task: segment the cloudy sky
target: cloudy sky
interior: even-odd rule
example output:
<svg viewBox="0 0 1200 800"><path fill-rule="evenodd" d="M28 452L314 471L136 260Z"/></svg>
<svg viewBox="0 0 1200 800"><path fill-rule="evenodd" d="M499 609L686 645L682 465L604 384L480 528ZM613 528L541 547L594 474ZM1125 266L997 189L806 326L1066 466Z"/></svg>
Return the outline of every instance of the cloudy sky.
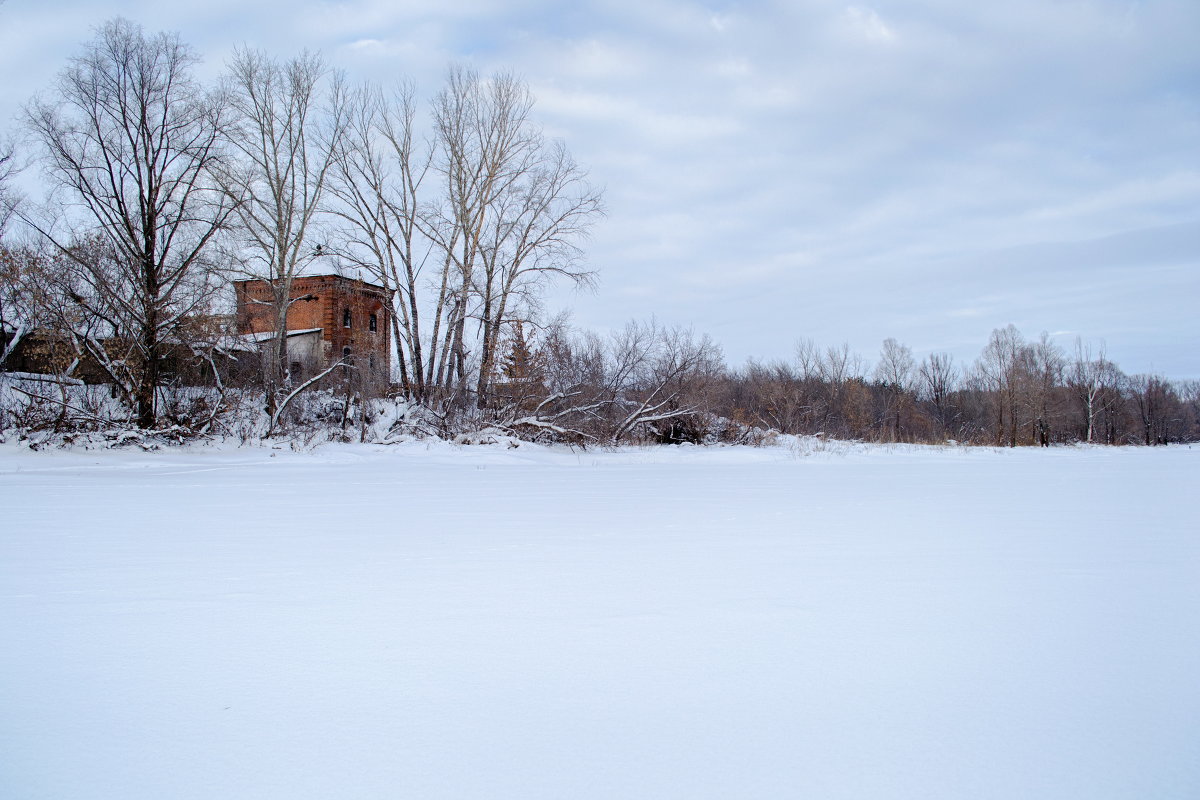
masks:
<svg viewBox="0 0 1200 800"><path fill-rule="evenodd" d="M606 189L607 215L587 249L602 278L596 294L557 293L552 304L572 307L577 324L606 330L634 317L692 326L721 342L730 362L790 357L797 338L850 346L873 361L884 337L896 337L920 355L943 349L965 363L975 358L993 328L1013 323L1032 339L1045 329L1068 347L1077 335L1098 343L1127 371L1200 379L1200 2L1185 0L838 1L526 0L212 0L183 4L144 1L9 0L0 6L0 122L11 131L22 102L44 87L99 22L121 14L153 30L176 30L205 56L205 74L216 75L234 44L246 43L283 55L315 48L354 78L412 78L432 95L452 61L481 70L512 69L527 80L537 97L536 117Z"/></svg>

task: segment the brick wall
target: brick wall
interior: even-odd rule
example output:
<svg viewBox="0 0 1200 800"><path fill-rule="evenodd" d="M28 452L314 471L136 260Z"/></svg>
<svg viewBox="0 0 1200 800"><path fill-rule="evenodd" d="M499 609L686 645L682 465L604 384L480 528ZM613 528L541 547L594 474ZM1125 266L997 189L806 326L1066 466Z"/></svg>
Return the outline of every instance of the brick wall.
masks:
<svg viewBox="0 0 1200 800"><path fill-rule="evenodd" d="M335 275L297 277L292 284L291 298L311 296L313 300L300 300L291 304L287 321L287 330L321 329L326 366L341 358L347 347L355 362L367 368L373 361L376 373L386 379L390 374L391 293L380 286ZM235 281L238 332L243 334L272 332L274 328L271 287L264 281Z"/></svg>

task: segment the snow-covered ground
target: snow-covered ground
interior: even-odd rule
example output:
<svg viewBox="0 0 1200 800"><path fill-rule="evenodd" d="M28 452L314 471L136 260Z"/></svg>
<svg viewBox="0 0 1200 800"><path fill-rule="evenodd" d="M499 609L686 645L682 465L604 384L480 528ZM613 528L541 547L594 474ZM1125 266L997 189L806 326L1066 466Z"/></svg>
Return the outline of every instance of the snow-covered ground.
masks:
<svg viewBox="0 0 1200 800"><path fill-rule="evenodd" d="M330 446L307 453L261 449L31 453L0 446L0 798L37 798L923 798L1196 798L1200 787L1200 448L989 450L910 448L669 448L599 452L413 443L393 448Z"/></svg>

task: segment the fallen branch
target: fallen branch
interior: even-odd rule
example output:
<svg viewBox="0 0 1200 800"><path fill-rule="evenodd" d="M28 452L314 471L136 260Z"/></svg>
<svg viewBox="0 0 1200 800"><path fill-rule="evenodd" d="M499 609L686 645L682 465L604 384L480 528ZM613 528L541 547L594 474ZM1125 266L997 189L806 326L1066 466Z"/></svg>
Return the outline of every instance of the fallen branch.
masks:
<svg viewBox="0 0 1200 800"><path fill-rule="evenodd" d="M263 438L268 440L273 435L282 414L294 398L307 388L318 382L338 368L344 366L349 367L348 363L343 360L340 360L322 372L304 382L287 395L277 408L271 418L268 430Z"/></svg>
<svg viewBox="0 0 1200 800"><path fill-rule="evenodd" d="M591 440L596 441L596 437L581 431L560 426L548 421L533 417L526 417L501 424L500 427L510 430L518 426L526 426L544 430L548 430L561 435L572 435Z"/></svg>

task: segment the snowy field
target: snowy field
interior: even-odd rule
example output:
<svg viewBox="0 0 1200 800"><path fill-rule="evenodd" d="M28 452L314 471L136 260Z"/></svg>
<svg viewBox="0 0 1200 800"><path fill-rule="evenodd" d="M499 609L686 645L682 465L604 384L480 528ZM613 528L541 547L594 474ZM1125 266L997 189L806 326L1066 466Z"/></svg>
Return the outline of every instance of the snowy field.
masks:
<svg viewBox="0 0 1200 800"><path fill-rule="evenodd" d="M261 449L31 453L0 449L0 798L33 799L558 798L1197 798L1200 786L1200 448L985 450L843 447L808 453L786 448L670 448L603 453L411 444L394 448L328 447L307 453Z"/></svg>

